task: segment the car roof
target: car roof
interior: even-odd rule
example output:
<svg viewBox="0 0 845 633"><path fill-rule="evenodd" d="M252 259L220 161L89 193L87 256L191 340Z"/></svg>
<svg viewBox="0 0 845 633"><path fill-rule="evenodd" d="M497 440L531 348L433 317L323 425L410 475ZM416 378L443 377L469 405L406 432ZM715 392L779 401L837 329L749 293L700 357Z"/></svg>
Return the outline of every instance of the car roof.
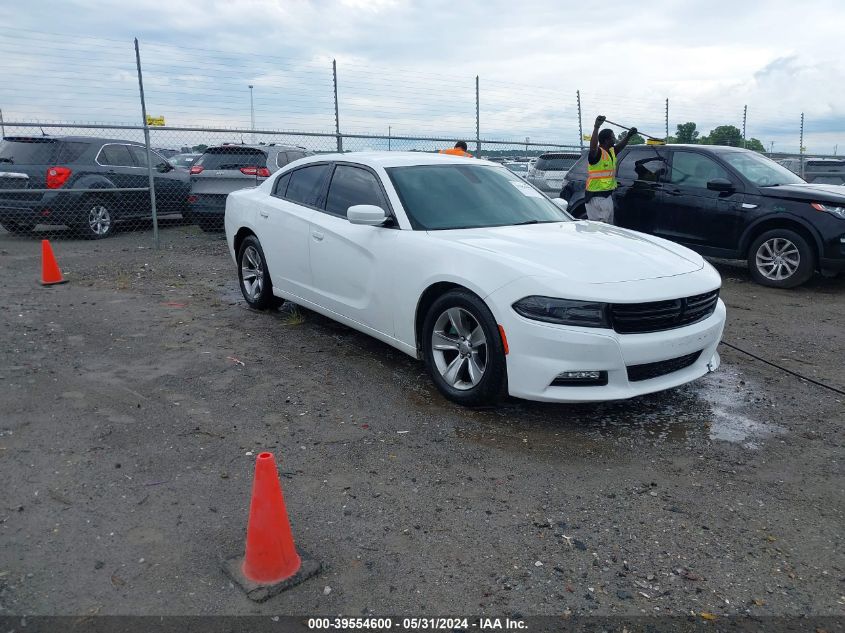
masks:
<svg viewBox="0 0 845 633"><path fill-rule="evenodd" d="M460 157L453 155L425 152L370 151L372 152L358 152L323 154L311 156L297 161L295 165L304 165L305 161L312 162L334 161L341 162L353 162L374 168L379 167L384 168L406 166L457 164L465 165L470 164L477 164L498 167L503 167L500 163L480 159Z"/></svg>
<svg viewBox="0 0 845 633"><path fill-rule="evenodd" d="M576 150L571 151L551 152L542 153L539 158L579 158L581 155L580 151Z"/></svg>
<svg viewBox="0 0 845 633"><path fill-rule="evenodd" d="M6 136L3 140L15 141L26 140L61 141L66 142L88 142L94 144L98 143L103 144L126 144L144 146L142 142L123 139L117 139L97 137L85 136L38 136L30 135L28 136Z"/></svg>
<svg viewBox="0 0 845 633"><path fill-rule="evenodd" d="M696 144L679 144L669 143L671 144L650 145L646 144L630 145L625 148L630 151L651 150L658 148L685 149L693 149L702 150L709 153L748 152L754 151L745 148L729 146Z"/></svg>
<svg viewBox="0 0 845 633"><path fill-rule="evenodd" d="M227 148L242 148L259 150L264 151L269 149L273 149L285 151L293 150L300 151L310 151L303 147L291 145L270 143L271 144L252 144L230 143L222 143L224 144L209 146L206 150L213 149L217 150Z"/></svg>

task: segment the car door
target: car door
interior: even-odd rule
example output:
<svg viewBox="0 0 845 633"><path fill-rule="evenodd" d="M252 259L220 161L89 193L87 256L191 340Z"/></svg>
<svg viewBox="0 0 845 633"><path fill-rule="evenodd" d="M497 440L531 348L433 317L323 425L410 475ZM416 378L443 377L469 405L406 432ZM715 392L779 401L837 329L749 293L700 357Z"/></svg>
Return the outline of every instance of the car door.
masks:
<svg viewBox="0 0 845 633"><path fill-rule="evenodd" d="M137 168L127 145L116 143L109 143L103 145L94 161L104 168L106 176L119 188L145 188L149 186L147 173ZM123 192L118 196L121 203L119 212L123 216L137 216L149 213L150 207L150 198L148 192Z"/></svg>
<svg viewBox="0 0 845 633"><path fill-rule="evenodd" d="M651 147L646 149L630 150L622 155L617 170L617 189L614 194L615 224L627 228L647 233L653 232L656 219L660 212L660 207L664 203L663 186L668 170L666 151L662 148Z"/></svg>
<svg viewBox="0 0 845 633"><path fill-rule="evenodd" d="M151 150L150 154L154 165L153 174L156 197L157 213L164 214L181 213L187 200L189 187L187 176L171 166L168 160L156 152ZM147 152L145 147L133 145L128 147L137 167L143 169L148 183L148 169ZM168 171L160 171L159 165L167 165Z"/></svg>
<svg viewBox="0 0 845 633"><path fill-rule="evenodd" d="M270 196L263 197L258 206L256 221L256 230L263 248L274 287L286 294L313 300L312 277L309 256L311 219L318 207L322 205L326 183L331 170L331 164L318 164L283 173L276 179Z"/></svg>
<svg viewBox="0 0 845 633"><path fill-rule="evenodd" d="M312 216L310 259L314 288L323 307L387 335L393 336L393 256L399 230L393 227L354 225L346 218L349 206L364 204L380 206L388 214L393 214L379 178L373 171L361 166L340 163L336 165L327 192L325 208Z"/></svg>
<svg viewBox="0 0 845 633"><path fill-rule="evenodd" d="M695 247L730 249L735 248L739 229L742 222L742 205L744 197L741 181L713 158L703 153L689 150L676 150L671 153L670 175L664 189L664 203L660 207L653 233L659 236ZM734 185L730 191L717 191L708 189L708 182L716 179L729 181Z"/></svg>

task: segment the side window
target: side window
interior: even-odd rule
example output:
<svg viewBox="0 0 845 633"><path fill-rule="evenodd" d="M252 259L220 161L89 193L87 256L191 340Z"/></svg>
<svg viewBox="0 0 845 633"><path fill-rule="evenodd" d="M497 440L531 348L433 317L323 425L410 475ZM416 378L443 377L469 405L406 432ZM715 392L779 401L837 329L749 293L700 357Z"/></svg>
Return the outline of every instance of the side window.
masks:
<svg viewBox="0 0 845 633"><path fill-rule="evenodd" d="M147 152L145 147L131 145L129 148L131 154L135 162L136 166L145 168L148 166L147 157ZM151 150L151 155L154 165L158 165L162 163L168 162L167 159L163 157L159 154Z"/></svg>
<svg viewBox="0 0 845 633"><path fill-rule="evenodd" d="M305 167L292 172L285 196L290 201L310 206L319 207L321 202L320 198L325 180L332 166L324 164Z"/></svg>
<svg viewBox="0 0 845 633"><path fill-rule="evenodd" d="M664 156L656 152L630 151L623 156L617 170L617 176L619 180L630 181L658 182L661 178L665 176L667 169L667 164Z"/></svg>
<svg viewBox="0 0 845 633"><path fill-rule="evenodd" d="M103 146L99 154L98 159L102 165L113 166L134 167L134 163L130 154L128 147L124 145L112 144Z"/></svg>
<svg viewBox="0 0 845 633"><path fill-rule="evenodd" d="M370 172L364 169L339 164L334 171L327 197L326 206L326 212L346 218L348 207L355 205L365 204L378 206L387 211L388 207L377 178Z"/></svg>
<svg viewBox="0 0 845 633"><path fill-rule="evenodd" d="M728 173L717 163L707 156L692 152L678 151L673 153L670 183L705 189L708 181L717 178L729 179Z"/></svg>
<svg viewBox="0 0 845 633"><path fill-rule="evenodd" d="M274 186L273 195L277 197L283 198L285 197L289 182L291 178L291 171L277 178L276 182Z"/></svg>

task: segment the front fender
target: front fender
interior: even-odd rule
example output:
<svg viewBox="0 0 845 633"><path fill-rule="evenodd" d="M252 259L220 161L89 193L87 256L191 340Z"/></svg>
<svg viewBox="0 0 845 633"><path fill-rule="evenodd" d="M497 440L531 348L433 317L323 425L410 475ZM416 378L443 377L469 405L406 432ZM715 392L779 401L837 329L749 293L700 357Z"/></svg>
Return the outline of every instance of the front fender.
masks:
<svg viewBox="0 0 845 633"><path fill-rule="evenodd" d="M740 239L739 249L742 254L746 253L752 239L755 234L759 232L760 226L768 222L793 223L803 227L813 239L818 253L822 253L824 249L823 243L821 237L811 223L802 217L789 212L782 212L780 213L770 213L754 220L744 231Z"/></svg>

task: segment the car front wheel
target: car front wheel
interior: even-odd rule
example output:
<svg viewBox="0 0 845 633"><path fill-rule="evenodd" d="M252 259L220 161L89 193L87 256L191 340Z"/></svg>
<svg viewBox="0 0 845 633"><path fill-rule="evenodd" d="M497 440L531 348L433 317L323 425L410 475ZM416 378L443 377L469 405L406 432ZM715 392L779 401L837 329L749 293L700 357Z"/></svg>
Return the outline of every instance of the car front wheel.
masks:
<svg viewBox="0 0 845 633"><path fill-rule="evenodd" d="M762 285L779 288L794 288L804 283L812 277L815 267L815 253L804 237L797 233L788 229L774 229L764 233L754 240L749 251L748 263L752 278Z"/></svg>
<svg viewBox="0 0 845 633"><path fill-rule="evenodd" d="M423 353L427 369L436 387L447 398L459 404L470 406L493 404L502 396L506 386L506 365L504 348L498 327L489 309L481 299L466 290L453 290L437 298L429 309L424 320L422 339Z"/></svg>
<svg viewBox="0 0 845 633"><path fill-rule="evenodd" d="M266 265L266 261L262 247L257 237L250 235L243 240L238 251L238 273L241 291L248 305L253 308L260 310L264 310L281 305L282 300L273 295L271 278Z"/></svg>

